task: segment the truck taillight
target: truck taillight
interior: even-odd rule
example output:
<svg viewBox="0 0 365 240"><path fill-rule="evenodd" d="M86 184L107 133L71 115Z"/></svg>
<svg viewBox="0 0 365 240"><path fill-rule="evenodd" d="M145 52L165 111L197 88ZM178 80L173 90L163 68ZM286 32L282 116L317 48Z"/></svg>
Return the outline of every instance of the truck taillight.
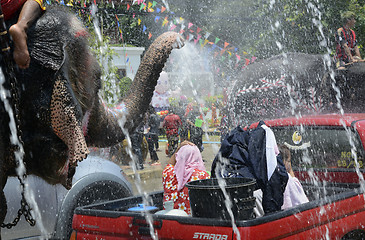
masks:
<svg viewBox="0 0 365 240"><path fill-rule="evenodd" d="M72 231L70 238L70 240L76 240L77 239L77 235L76 231Z"/></svg>

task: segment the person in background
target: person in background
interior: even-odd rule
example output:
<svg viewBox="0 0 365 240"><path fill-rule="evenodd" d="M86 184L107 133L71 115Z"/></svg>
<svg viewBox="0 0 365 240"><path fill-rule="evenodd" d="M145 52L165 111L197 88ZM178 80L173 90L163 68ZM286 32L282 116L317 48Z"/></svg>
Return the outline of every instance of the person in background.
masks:
<svg viewBox="0 0 365 240"><path fill-rule="evenodd" d="M184 141L177 150L171 157L169 163L163 171L163 183L164 195L163 200L164 202L173 201L174 209L178 209L183 210L190 216L191 212L188 191L187 187L184 185L188 182L201 179L207 179L211 177L206 171L202 158L201 154L197 146L190 142Z"/></svg>
<svg viewBox="0 0 365 240"><path fill-rule="evenodd" d="M130 136L132 149L134 154L137 156L137 160L136 165L137 170L141 170L144 169L143 163L142 150L141 148L144 134L144 126L143 121L135 130Z"/></svg>
<svg viewBox="0 0 365 240"><path fill-rule="evenodd" d="M178 115L174 114L174 110L171 108L169 109L169 113L164 119L163 124L163 128L165 129L168 142L168 156L171 157L172 155L176 150L178 146L179 138L179 129L182 124L180 117Z"/></svg>
<svg viewBox="0 0 365 240"><path fill-rule="evenodd" d="M5 20L9 20L16 16L19 11L20 11L17 23L13 25L9 28L9 33L14 43L13 58L18 67L24 69L29 67L30 62L30 58L27 45L27 30L33 23L41 14L45 9L43 5L43 0L1 0L1 5L3 12Z"/></svg>
<svg viewBox="0 0 365 240"><path fill-rule="evenodd" d="M279 145L279 150L284 162L285 167L288 173L289 177L284 193L284 202L282 206L282 209L290 208L291 207L308 202L308 199L299 180L296 178L293 170L291 164L291 154L289 148L285 145Z"/></svg>
<svg viewBox="0 0 365 240"><path fill-rule="evenodd" d="M148 110L148 126L147 131L146 138L148 145L148 149L150 154L151 160L151 165L160 165L158 156L157 155L156 151L158 148L158 137L159 131L160 119L155 112L154 108L151 105Z"/></svg>
<svg viewBox="0 0 365 240"><path fill-rule="evenodd" d="M180 143L181 142L182 142L189 139L189 126L186 120L185 111L187 105L187 101L184 99L180 99L178 109L177 114L180 118L182 122L182 124L179 130Z"/></svg>
<svg viewBox="0 0 365 240"><path fill-rule="evenodd" d="M361 57L359 49L357 45L356 35L353 29L357 20L355 20L356 14L350 11L348 11L343 13L341 17L344 25L336 31L335 35L336 47L336 57L335 55L336 63L336 67L340 70L345 69L346 64L352 63L361 60Z"/></svg>
<svg viewBox="0 0 365 240"><path fill-rule="evenodd" d="M219 128L220 134L220 142L222 143L223 140L229 132L229 125L227 113L226 109L223 109L222 114L222 116Z"/></svg>
<svg viewBox="0 0 365 240"><path fill-rule="evenodd" d="M202 117L203 119L201 112L200 114L199 110L197 106L195 106L192 111L189 112L188 119L185 121L187 121L189 125L190 135L190 141L193 142L199 149L201 153L204 149L203 144L203 136L204 130L203 132L202 125L203 122Z"/></svg>

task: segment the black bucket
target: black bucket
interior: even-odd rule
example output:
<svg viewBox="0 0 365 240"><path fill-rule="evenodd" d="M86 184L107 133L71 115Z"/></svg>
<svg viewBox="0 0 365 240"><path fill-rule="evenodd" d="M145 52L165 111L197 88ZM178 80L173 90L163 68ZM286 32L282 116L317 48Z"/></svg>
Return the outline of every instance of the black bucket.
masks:
<svg viewBox="0 0 365 240"><path fill-rule="evenodd" d="M186 184L188 189L192 215L194 217L215 218L227 220L231 219L225 203L225 197L218 183L218 179L208 179L193 181ZM232 212L235 220L246 220L252 218L255 205L255 197L252 196L256 186L256 180L248 178L223 178L226 184L225 189L232 203Z"/></svg>

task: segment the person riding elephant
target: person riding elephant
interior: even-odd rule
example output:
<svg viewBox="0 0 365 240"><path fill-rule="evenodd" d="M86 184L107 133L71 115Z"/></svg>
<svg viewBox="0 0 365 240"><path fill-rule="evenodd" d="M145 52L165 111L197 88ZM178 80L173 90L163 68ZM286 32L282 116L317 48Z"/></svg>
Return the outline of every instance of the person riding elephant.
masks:
<svg viewBox="0 0 365 240"><path fill-rule="evenodd" d="M109 147L121 142L134 130L141 121L151 101L152 95L160 73L172 49L182 47L184 43L179 34L174 32L166 32L157 38L145 53L128 94L115 108L107 108L98 94L101 87L101 69L88 44L88 33L85 27L68 8L60 6L51 6L27 29L27 41L30 58L29 68L14 71L19 85L12 85L5 81L5 85L19 93L16 97L9 94L4 95L6 101L0 101L0 208L0 222L3 223L6 213L6 202L3 189L9 176L15 176L17 167L19 163L14 154L14 141L9 124L13 112L8 112L5 102L17 101L16 110L23 143L24 155L23 160L27 174L33 174L42 178L51 184L61 183L68 190L71 186L77 163L85 158L88 152L88 147ZM4 67L7 63L1 58L1 63Z"/></svg>
<svg viewBox="0 0 365 240"><path fill-rule="evenodd" d="M16 13L20 11L17 23L9 27L9 33L11 36L14 43L14 47L13 54L15 63L21 68L29 68L30 58L29 53L27 45L27 30L36 19L40 16L41 12L45 10L45 8L43 5L43 0L1 0L1 5L5 21L13 18L18 14Z"/></svg>
<svg viewBox="0 0 365 240"><path fill-rule="evenodd" d="M341 17L344 25L336 31L335 35L336 47L336 57L335 55L337 69L341 70L345 69L345 65L351 63L361 60L361 56L357 43L356 35L353 29L356 22L355 18L356 14L350 11L345 11Z"/></svg>

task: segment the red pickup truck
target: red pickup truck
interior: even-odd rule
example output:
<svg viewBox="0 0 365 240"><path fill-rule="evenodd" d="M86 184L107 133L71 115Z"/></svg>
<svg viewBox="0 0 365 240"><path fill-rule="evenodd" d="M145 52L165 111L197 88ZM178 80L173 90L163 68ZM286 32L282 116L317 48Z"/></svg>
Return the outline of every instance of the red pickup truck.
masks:
<svg viewBox="0 0 365 240"><path fill-rule="evenodd" d="M274 131L277 142L287 145L291 149L292 157L292 163L296 176L301 182L309 200L307 203L249 220L238 220L233 223L229 220L151 214L131 212L126 209L143 202L142 196L128 198L77 208L73 220L73 239L204 239L306 239L365 239L365 211L364 180L365 114L327 114L325 115L307 116L299 118L288 118L265 121L266 125ZM148 201L149 205L162 209L162 192L149 194ZM255 129L257 123L249 127Z"/></svg>

